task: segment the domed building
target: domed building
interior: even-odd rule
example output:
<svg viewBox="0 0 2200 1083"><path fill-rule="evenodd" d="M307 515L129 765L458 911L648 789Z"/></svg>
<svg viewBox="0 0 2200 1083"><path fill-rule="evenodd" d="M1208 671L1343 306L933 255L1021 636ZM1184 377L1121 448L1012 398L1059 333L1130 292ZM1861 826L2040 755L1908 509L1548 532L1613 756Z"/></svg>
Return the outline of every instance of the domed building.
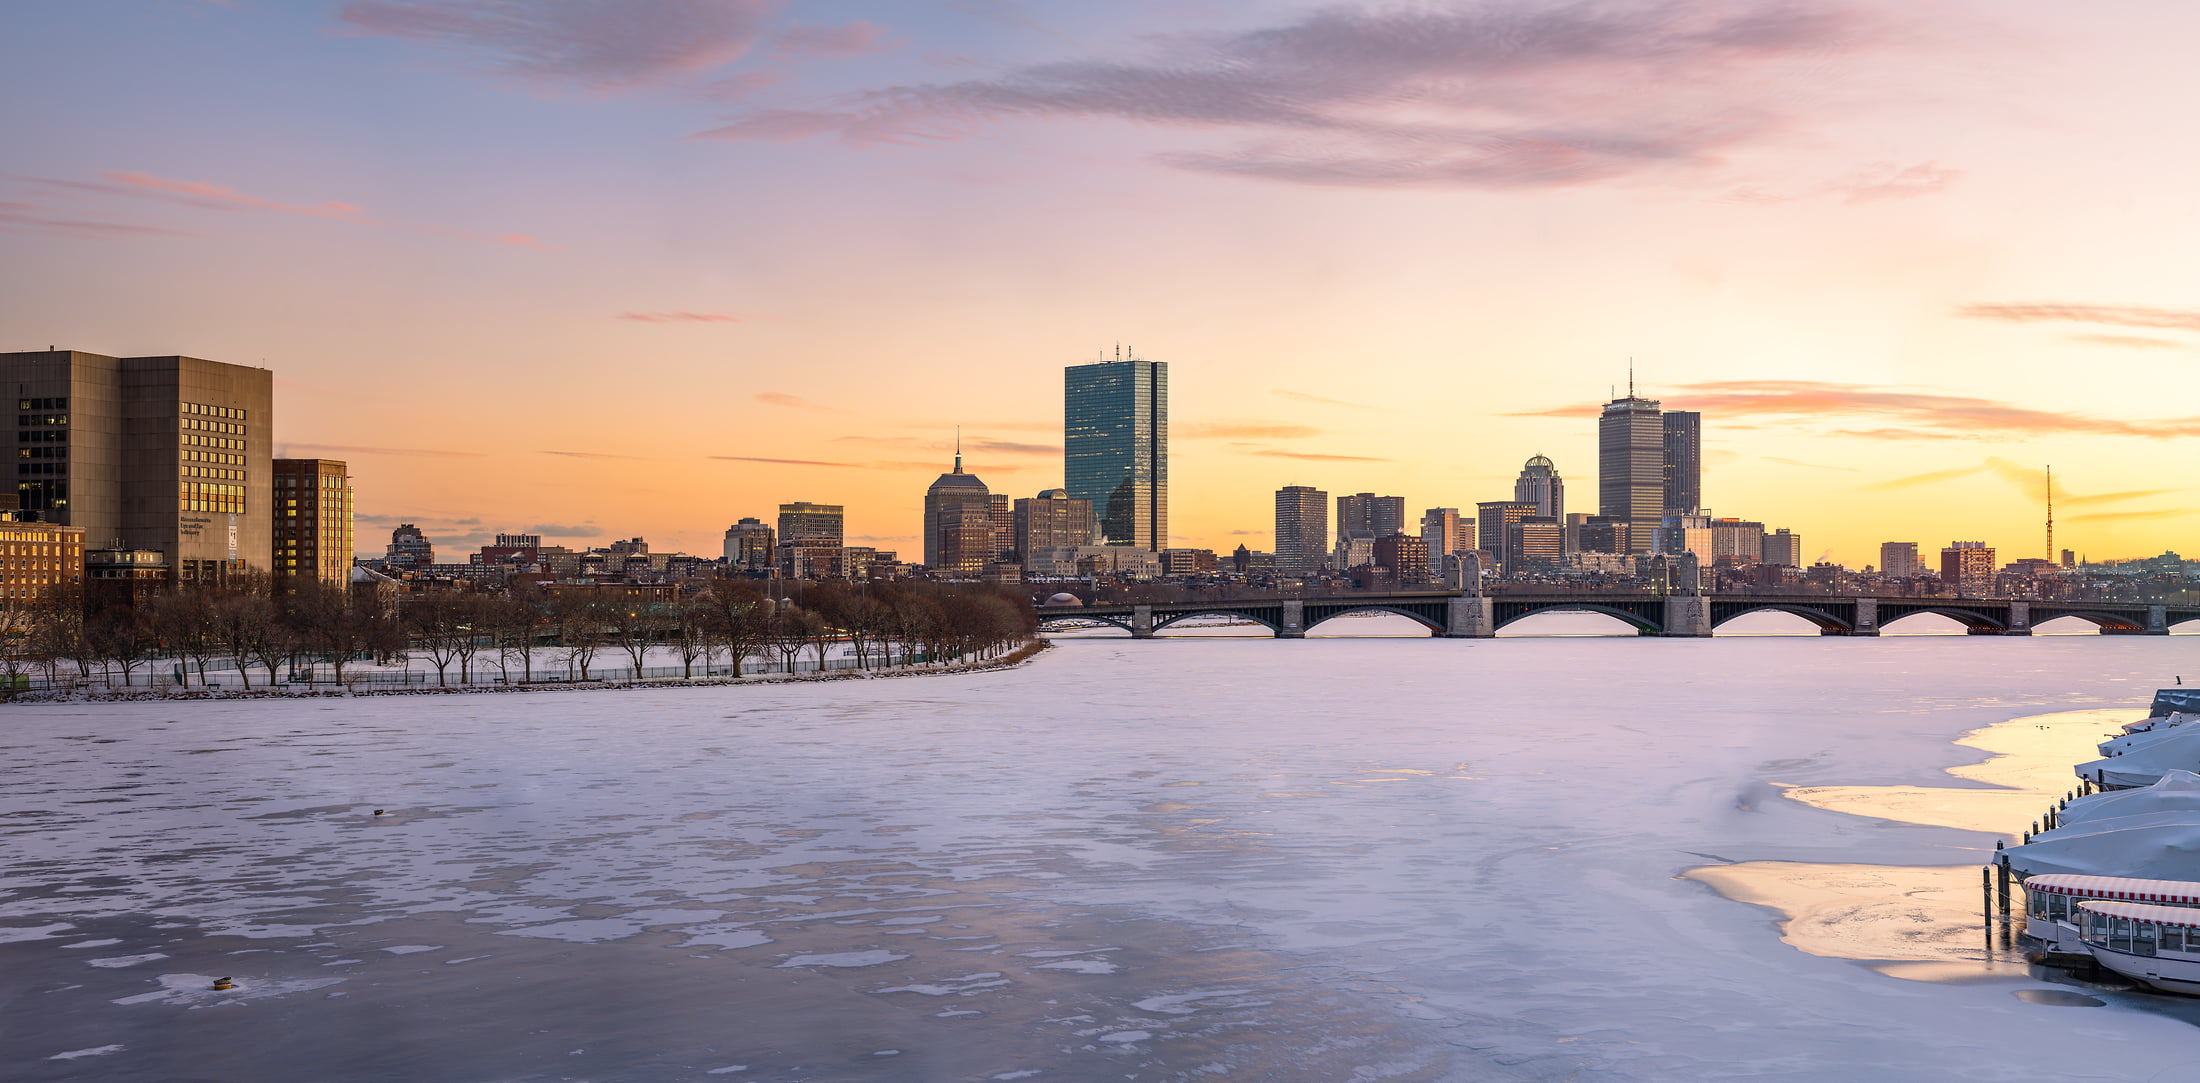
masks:
<svg viewBox="0 0 2200 1083"><path fill-rule="evenodd" d="M1001 551L1000 536L1006 533L1005 515L996 516L995 502L982 480L963 471L959 445L952 470L939 476L927 490L924 505L924 563L936 573L975 576ZM1006 511L1005 498L1001 499L1001 511Z"/></svg>
<svg viewBox="0 0 2200 1083"><path fill-rule="evenodd" d="M1064 592L1052 595L1041 604L1043 608L1083 607L1084 602L1074 594Z"/></svg>
<svg viewBox="0 0 2200 1083"><path fill-rule="evenodd" d="M1535 515L1564 521L1564 492L1563 479L1557 472L1551 459L1539 454L1527 460L1516 482L1514 500L1520 503L1532 503L1536 505Z"/></svg>

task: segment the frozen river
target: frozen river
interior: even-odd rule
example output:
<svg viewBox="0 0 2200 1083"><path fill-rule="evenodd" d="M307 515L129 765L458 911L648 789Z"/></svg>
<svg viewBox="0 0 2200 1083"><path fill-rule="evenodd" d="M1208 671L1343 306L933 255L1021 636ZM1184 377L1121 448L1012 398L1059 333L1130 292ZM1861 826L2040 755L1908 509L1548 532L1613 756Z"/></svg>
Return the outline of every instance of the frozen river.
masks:
<svg viewBox="0 0 2200 1083"><path fill-rule="evenodd" d="M1726 898L1684 872L1732 863L1975 867L1998 836L1789 800L1785 787L1964 786L1943 770L1983 758L1957 737L2012 718L2110 708L2138 718L2153 687L2200 676L2200 638L1312 639L1069 639L1024 668L976 675L652 691L0 707L0 1079L243 1081L1390 1079L2200 1080L2200 1031L2160 996L2041 996L2056 987L2010 964L1909 980L1870 960L1807 953L1781 939L1780 913ZM2043 732L2083 759L2105 716Z"/></svg>

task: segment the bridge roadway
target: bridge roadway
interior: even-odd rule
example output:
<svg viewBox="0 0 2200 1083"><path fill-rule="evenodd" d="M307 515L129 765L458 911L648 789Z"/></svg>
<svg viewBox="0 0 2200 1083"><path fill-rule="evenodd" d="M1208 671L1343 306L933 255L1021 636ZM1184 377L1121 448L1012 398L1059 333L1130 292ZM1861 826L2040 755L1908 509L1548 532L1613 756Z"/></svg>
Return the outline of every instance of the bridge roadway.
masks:
<svg viewBox="0 0 2200 1083"><path fill-rule="evenodd" d="M1073 621L1101 622L1123 628L1135 638L1148 638L1172 624L1195 616L1228 616L1263 624L1278 638L1303 638L1309 629L1340 615L1372 611L1395 613L1417 621L1438 637L1486 639L1507 625L1534 614L1555 611L1586 611L1606 614L1634 626L1642 636L1707 637L1721 624L1748 613L1768 610L1793 614L1814 623L1824 635L1877 636L1885 623L1918 613L1936 613L1959 621L1973 635L2030 635L2035 624L2064 616L2090 620L2105 634L2166 635L2173 624L2200 619L2200 605L1964 599L1626 593L1598 594L1475 594L1433 590L1362 594L1345 597L1285 598L1040 608L1041 628Z"/></svg>

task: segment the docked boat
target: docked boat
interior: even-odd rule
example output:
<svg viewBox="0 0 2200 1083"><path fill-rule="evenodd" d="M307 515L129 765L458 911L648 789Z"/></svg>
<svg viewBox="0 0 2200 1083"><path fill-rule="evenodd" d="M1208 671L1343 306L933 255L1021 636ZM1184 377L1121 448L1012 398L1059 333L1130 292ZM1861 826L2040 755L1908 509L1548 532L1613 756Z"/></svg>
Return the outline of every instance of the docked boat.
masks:
<svg viewBox="0 0 2200 1083"><path fill-rule="evenodd" d="M2163 991L2200 996L2200 912L2190 907L2119 901L2088 901L2077 904L2077 918L2084 946L2103 968Z"/></svg>
<svg viewBox="0 0 2200 1083"><path fill-rule="evenodd" d="M2135 903L2171 909L2200 910L2200 883L2087 875L2041 874L2023 880L2026 908L2024 935L2045 945L2051 955L2085 956L2090 953L2083 939L2081 906L2093 902ZM2194 936L2195 949L2200 951L2200 935ZM2200 915L2187 914L2200 924Z"/></svg>

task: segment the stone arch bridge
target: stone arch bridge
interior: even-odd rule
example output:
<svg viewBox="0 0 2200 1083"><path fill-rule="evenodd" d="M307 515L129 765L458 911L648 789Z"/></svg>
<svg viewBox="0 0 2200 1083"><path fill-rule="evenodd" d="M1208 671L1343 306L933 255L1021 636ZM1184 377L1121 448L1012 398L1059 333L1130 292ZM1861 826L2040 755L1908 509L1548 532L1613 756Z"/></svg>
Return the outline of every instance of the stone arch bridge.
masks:
<svg viewBox="0 0 2200 1083"><path fill-rule="evenodd" d="M1262 624L1278 638L1301 638L1321 623L1350 613L1388 612L1412 619L1440 638L1486 638L1515 621L1544 612L1579 611L1603 613L1633 626L1644 636L1706 637L1720 625L1745 614L1770 610L1799 616L1817 626L1824 635L1877 636L1885 623L1919 613L1935 613L1956 620L1974 635L2030 635L2036 623L2071 616L2091 621L2105 634L2166 635L2173 624L2200 619L2200 605L1931 598L1656 594L1652 593L1468 595L1453 591L1367 593L1345 597L1282 598L1040 608L1041 629L1093 621L1121 627L1135 638L1147 638L1179 621L1202 616L1225 616Z"/></svg>

